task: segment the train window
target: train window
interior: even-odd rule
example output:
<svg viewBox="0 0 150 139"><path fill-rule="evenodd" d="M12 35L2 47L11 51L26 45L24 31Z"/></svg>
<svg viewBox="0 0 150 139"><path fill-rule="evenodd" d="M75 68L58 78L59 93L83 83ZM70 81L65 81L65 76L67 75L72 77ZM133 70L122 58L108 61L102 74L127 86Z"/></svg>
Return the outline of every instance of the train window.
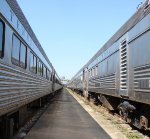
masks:
<svg viewBox="0 0 150 139"><path fill-rule="evenodd" d="M43 76L43 65L39 60L38 67L38 75Z"/></svg>
<svg viewBox="0 0 150 139"><path fill-rule="evenodd" d="M4 43L3 45L4 39L4 25L2 21L0 19L0 57L3 57L3 47Z"/></svg>
<svg viewBox="0 0 150 139"><path fill-rule="evenodd" d="M33 72L33 71L34 61L33 63L34 59L34 56L31 52L30 55L30 71Z"/></svg>
<svg viewBox="0 0 150 139"><path fill-rule="evenodd" d="M51 81L55 82L55 75L52 75L51 77Z"/></svg>
<svg viewBox="0 0 150 139"><path fill-rule="evenodd" d="M26 61L27 47L22 43L21 42L15 35L13 35L13 39L12 46L13 44L12 49L12 63L23 68L26 68Z"/></svg>
<svg viewBox="0 0 150 139"><path fill-rule="evenodd" d="M98 75L98 64L95 68L95 74Z"/></svg>
<svg viewBox="0 0 150 139"><path fill-rule="evenodd" d="M48 76L48 80L52 79L51 78L51 73L48 69L48 74L49 72Z"/></svg>
<svg viewBox="0 0 150 139"><path fill-rule="evenodd" d="M43 77L47 78L46 77L46 68L47 67L43 66Z"/></svg>
<svg viewBox="0 0 150 139"><path fill-rule="evenodd" d="M40 75L43 76L43 65L42 62L40 67L41 71L40 69Z"/></svg>
<svg viewBox="0 0 150 139"><path fill-rule="evenodd" d="M20 45L20 41L14 34L13 37L13 42L12 55L12 63L19 66L19 59Z"/></svg>
<svg viewBox="0 0 150 139"><path fill-rule="evenodd" d="M41 74L43 77L43 64L41 62Z"/></svg>
<svg viewBox="0 0 150 139"><path fill-rule="evenodd" d="M36 74L37 72L37 59L35 55L31 52L30 55L30 70L31 72Z"/></svg>
<svg viewBox="0 0 150 139"><path fill-rule="evenodd" d="M53 81L54 77L55 76L51 74L50 80Z"/></svg>
<svg viewBox="0 0 150 139"><path fill-rule="evenodd" d="M34 73L37 73L37 59L34 55L34 67L33 65L34 69Z"/></svg>
<svg viewBox="0 0 150 139"><path fill-rule="evenodd" d="M95 67L93 68L94 76L96 75L96 71Z"/></svg>
<svg viewBox="0 0 150 139"><path fill-rule="evenodd" d="M26 57L27 47L23 44L21 42L20 53L20 67L25 68L26 68Z"/></svg>
<svg viewBox="0 0 150 139"><path fill-rule="evenodd" d="M48 74L48 69L46 69L46 77L48 80L49 72Z"/></svg>
<svg viewBox="0 0 150 139"><path fill-rule="evenodd" d="M49 81L50 77L50 72L47 68L46 70L46 77Z"/></svg>
<svg viewBox="0 0 150 139"><path fill-rule="evenodd" d="M50 74L50 81L53 81L53 76L51 71Z"/></svg>

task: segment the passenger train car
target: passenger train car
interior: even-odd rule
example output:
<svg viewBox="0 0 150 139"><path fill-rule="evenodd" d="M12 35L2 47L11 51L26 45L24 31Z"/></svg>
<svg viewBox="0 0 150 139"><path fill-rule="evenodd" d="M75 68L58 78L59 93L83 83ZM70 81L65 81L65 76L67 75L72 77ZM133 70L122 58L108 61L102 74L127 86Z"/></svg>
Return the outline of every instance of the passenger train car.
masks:
<svg viewBox="0 0 150 139"><path fill-rule="evenodd" d="M127 22L108 40L105 44L81 69L72 79L67 87L78 90L83 91L84 96L89 97L93 97L111 110L118 110L123 117L129 122L139 128L149 130L150 124L150 2L146 1Z"/></svg>
<svg viewBox="0 0 150 139"><path fill-rule="evenodd" d="M2 125L0 128L0 138L8 138L3 136L2 135L3 131L9 126L14 124L7 124L9 123L18 121L19 124L23 123L23 115L25 115L25 111L27 104L39 99L56 91L62 88L61 83L59 78L54 68L48 58L39 42L31 28L28 22L18 4L16 0L0 0L0 125ZM17 126L19 125L14 125Z"/></svg>

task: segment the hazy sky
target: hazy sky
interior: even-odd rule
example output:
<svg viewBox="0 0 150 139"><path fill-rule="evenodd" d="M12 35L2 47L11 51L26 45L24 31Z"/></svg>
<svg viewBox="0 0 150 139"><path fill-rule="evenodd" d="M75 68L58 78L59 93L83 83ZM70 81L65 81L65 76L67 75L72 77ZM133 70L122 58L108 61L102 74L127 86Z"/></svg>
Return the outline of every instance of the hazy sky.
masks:
<svg viewBox="0 0 150 139"><path fill-rule="evenodd" d="M138 5L142 0L17 0L24 13L30 24L38 39L57 72L60 77L64 76L69 79L77 73L78 71L106 42L133 14L135 12Z"/></svg>

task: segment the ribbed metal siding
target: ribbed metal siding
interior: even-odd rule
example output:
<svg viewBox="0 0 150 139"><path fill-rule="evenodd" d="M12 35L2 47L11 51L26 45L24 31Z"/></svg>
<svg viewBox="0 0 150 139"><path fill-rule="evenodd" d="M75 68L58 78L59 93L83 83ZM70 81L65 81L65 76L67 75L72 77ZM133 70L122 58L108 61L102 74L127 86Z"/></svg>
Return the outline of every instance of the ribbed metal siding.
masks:
<svg viewBox="0 0 150 139"><path fill-rule="evenodd" d="M114 73L106 76L93 78L94 79L89 80L89 88L99 88L102 89L100 88L109 89L116 89L116 76L115 75L117 74Z"/></svg>
<svg viewBox="0 0 150 139"><path fill-rule="evenodd" d="M51 91L51 82L41 77L24 72L15 69L0 63L0 115L1 115L14 109L16 109L16 107L19 107L32 101L45 95L50 93Z"/></svg>
<svg viewBox="0 0 150 139"><path fill-rule="evenodd" d="M137 92L150 93L150 65L146 65L146 66L139 67L134 69L134 91Z"/></svg>

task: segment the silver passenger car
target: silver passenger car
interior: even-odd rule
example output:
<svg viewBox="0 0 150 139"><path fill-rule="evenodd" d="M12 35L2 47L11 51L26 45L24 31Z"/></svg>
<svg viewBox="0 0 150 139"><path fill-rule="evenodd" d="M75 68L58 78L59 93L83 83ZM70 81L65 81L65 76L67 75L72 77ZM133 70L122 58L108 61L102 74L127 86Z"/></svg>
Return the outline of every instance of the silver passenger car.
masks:
<svg viewBox="0 0 150 139"><path fill-rule="evenodd" d="M150 51L150 4L149 0L147 0L136 12L106 43L88 62L72 79L68 85L68 87L82 91L86 97L87 97L93 93L95 93L95 97L99 98L102 102L102 96L105 96L105 98L109 98L109 100L113 99L113 98L118 100L114 102L118 105L120 104L120 101L127 101L131 104L133 104L136 109L135 112L139 117L134 117L134 122L133 124L139 127L143 127L147 129L150 125L148 123L150 111ZM128 119L130 116L128 114Z"/></svg>
<svg viewBox="0 0 150 139"><path fill-rule="evenodd" d="M30 26L18 4L15 0L0 0L0 116L1 116L16 109L37 99L53 92L61 88L60 80L55 71L52 65L41 46Z"/></svg>

